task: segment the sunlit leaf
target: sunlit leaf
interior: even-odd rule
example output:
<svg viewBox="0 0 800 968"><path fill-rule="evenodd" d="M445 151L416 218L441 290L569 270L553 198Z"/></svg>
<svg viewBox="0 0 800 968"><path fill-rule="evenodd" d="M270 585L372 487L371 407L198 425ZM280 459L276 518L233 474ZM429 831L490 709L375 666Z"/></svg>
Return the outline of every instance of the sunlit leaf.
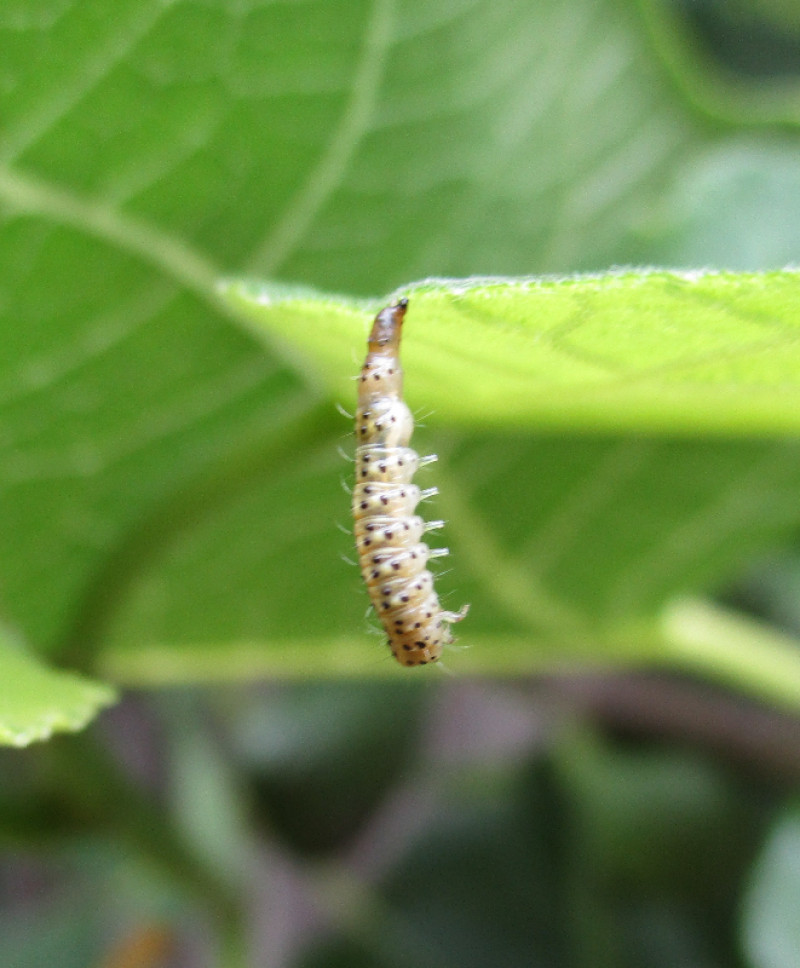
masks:
<svg viewBox="0 0 800 968"><path fill-rule="evenodd" d="M70 673L49 669L23 649L20 643L5 632L0 635L0 744L22 747L51 737L55 733L81 730L104 708L114 702L115 696L114 690L107 686Z"/></svg>

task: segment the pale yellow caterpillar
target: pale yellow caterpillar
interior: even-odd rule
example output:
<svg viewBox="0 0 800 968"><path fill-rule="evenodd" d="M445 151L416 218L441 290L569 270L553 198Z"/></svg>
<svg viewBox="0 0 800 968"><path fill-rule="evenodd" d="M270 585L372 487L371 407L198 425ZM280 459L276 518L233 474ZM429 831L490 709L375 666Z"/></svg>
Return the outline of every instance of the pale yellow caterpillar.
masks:
<svg viewBox="0 0 800 968"><path fill-rule="evenodd" d="M435 487L424 491L410 482L418 467L436 458L421 458L408 446L414 427L412 414L402 399L403 373L399 358L401 331L409 300L404 299L377 314L368 341L368 353L360 374L356 423L356 481L352 496L355 536L360 568L373 606L387 634L392 654L404 666L424 665L439 660L443 646L454 641L449 625L465 618L469 605L456 612L442 610L433 585L433 576L426 566L428 559L447 553L445 549L430 549L422 540L424 533L442 522L425 523L414 510L421 499L436 493Z"/></svg>

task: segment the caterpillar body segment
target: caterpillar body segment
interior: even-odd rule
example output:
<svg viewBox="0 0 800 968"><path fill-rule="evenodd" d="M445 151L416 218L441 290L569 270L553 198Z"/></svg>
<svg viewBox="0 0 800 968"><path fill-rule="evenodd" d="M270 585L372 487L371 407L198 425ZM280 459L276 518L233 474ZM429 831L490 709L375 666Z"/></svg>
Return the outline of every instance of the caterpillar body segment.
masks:
<svg viewBox="0 0 800 968"><path fill-rule="evenodd" d="M429 559L446 553L445 549L431 549L421 540L426 531L442 525L439 521L427 523L414 511L420 501L436 493L435 487L423 490L410 482L419 467L436 459L434 455L422 458L408 445L414 429L413 416L402 398L403 373L399 357L402 326L409 300L403 299L377 314L368 341L368 353L360 374L356 421L356 481L352 497L355 536L360 568L373 606L388 636L388 643L395 658L404 666L422 665L439 660L443 646L453 641L450 625L466 617L468 605L457 612L443 610L435 593L433 575L426 566Z"/></svg>

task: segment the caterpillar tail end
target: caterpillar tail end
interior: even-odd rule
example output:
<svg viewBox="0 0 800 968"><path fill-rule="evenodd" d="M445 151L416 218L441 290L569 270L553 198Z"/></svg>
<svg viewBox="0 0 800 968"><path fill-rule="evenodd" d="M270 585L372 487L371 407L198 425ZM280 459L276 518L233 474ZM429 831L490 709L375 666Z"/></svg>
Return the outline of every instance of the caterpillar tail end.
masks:
<svg viewBox="0 0 800 968"><path fill-rule="evenodd" d="M446 611L442 611L442 618L449 623L455 623L464 619L468 613L470 608L470 604L465 604L458 612Z"/></svg>
<svg viewBox="0 0 800 968"><path fill-rule="evenodd" d="M442 640L444 645L452 645L456 640L452 633L450 625L463 620L466 616L470 608L469 604L465 604L458 612L448 611L442 611L440 618L444 624L443 629L444 634Z"/></svg>

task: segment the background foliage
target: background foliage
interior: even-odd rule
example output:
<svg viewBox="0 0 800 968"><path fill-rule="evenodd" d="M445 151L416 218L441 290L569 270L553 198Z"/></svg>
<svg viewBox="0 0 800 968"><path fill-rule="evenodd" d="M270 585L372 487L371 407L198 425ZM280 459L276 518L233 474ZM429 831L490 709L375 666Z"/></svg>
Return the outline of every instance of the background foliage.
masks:
<svg viewBox="0 0 800 968"><path fill-rule="evenodd" d="M605 311L586 277L568 285L583 314L554 325L526 305L519 332L549 334L522 371L564 382L641 348L640 368L675 350L708 353L710 395L678 413L669 380L653 379L647 404L623 385L615 410L545 401L511 414L507 361L486 367L505 309L489 320L434 286L416 294L418 351L408 338L409 399L435 410L417 445L441 456L433 471L455 568L441 587L473 604L463 651L447 658L455 677L404 678L366 634L359 583L339 560L350 544L331 524L346 513L335 399L347 403L368 317L391 290L429 276L572 274L631 264L746 271L779 269L797 259L800 216L798 25L790 3L674 4L645 0L238 3L12 0L0 9L0 458L0 592L6 632L0 653L2 738L17 745L83 724L112 698L102 679L127 688L126 699L86 734L3 755L1 963L74 965L472 965L794 965L790 898L797 898L796 720L788 713L684 679L628 676L521 677L571 660L694 668L777 705L797 709L797 457L793 273L763 277L761 306L695 287L682 299L672 277L643 307L637 277ZM479 417L458 387L460 380L502 404ZM468 682L468 670L518 674L513 683ZM266 675L307 680L290 687L247 685ZM237 682L223 689L164 689L202 680Z"/></svg>

